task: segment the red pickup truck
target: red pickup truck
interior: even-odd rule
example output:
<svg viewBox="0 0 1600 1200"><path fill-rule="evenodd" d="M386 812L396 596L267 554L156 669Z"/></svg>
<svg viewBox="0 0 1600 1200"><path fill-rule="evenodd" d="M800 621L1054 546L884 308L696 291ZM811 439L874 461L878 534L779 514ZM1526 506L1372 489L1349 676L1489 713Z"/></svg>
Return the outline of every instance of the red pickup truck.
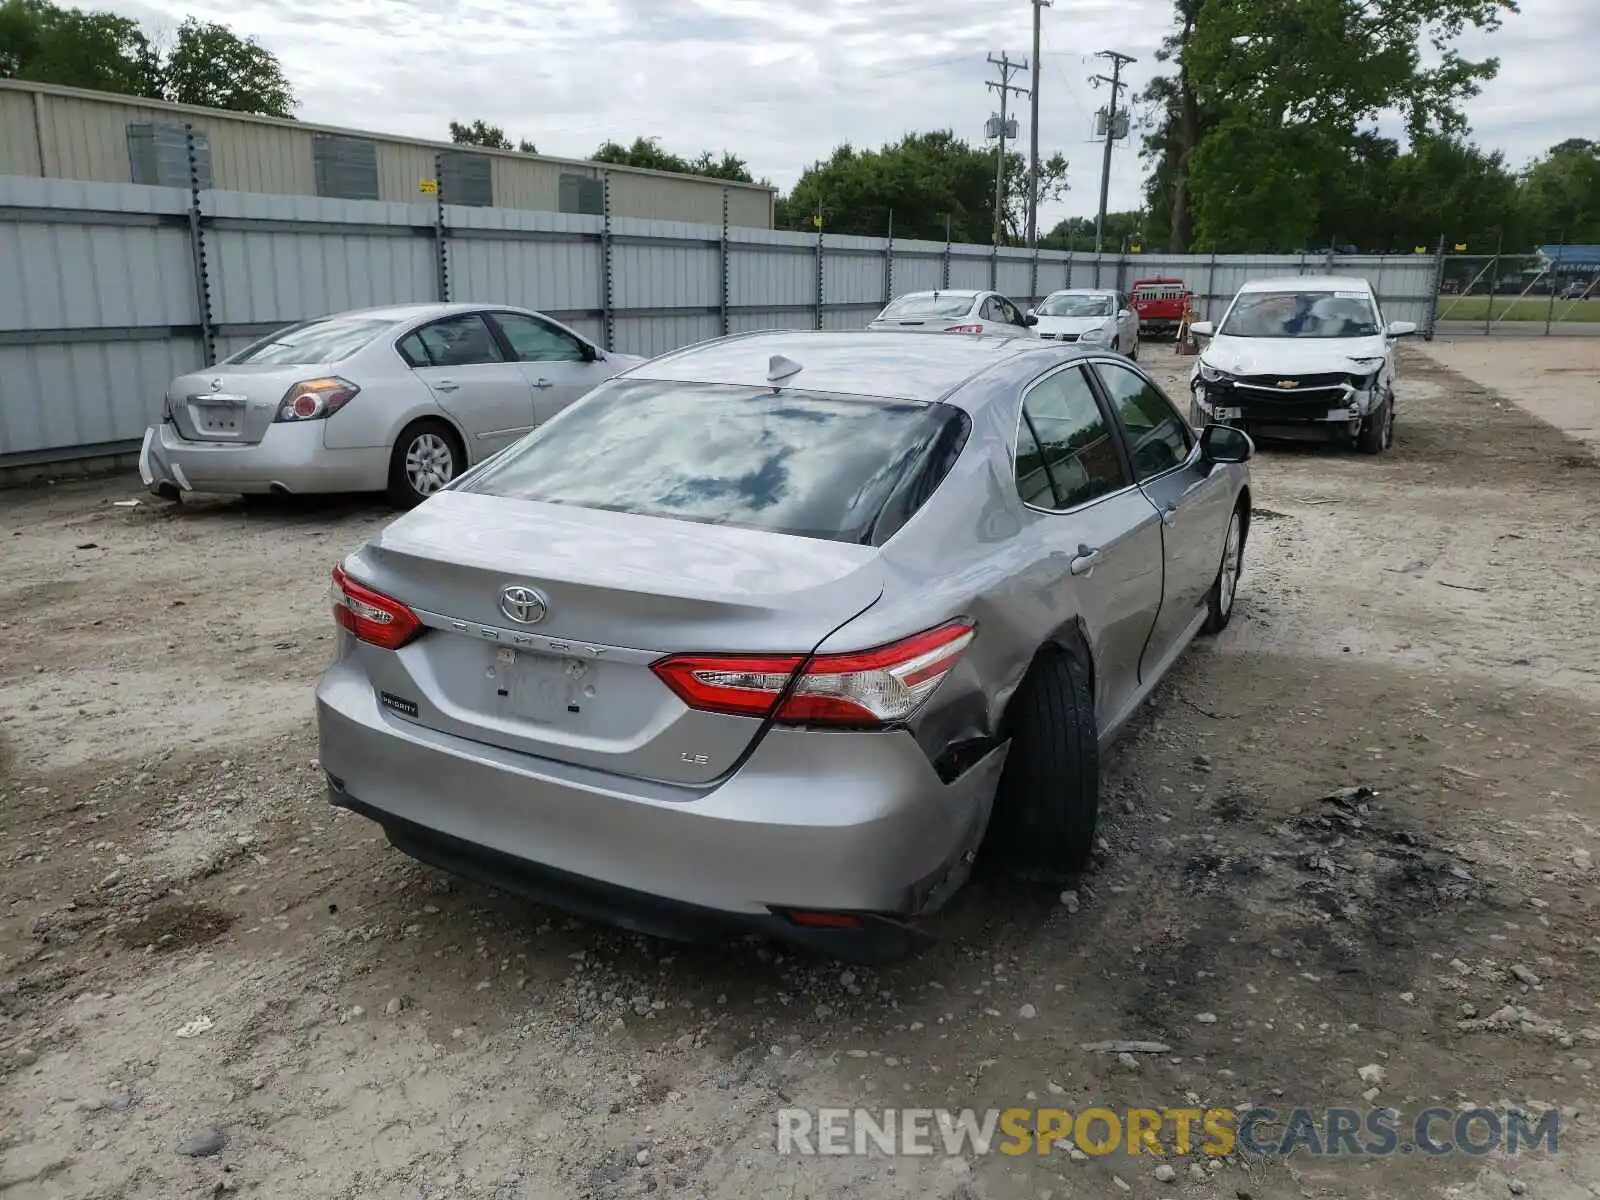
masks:
<svg viewBox="0 0 1600 1200"><path fill-rule="evenodd" d="M1191 295L1180 277L1153 277L1135 281L1130 290L1132 306L1139 316L1141 336L1162 333L1176 334L1185 317Z"/></svg>

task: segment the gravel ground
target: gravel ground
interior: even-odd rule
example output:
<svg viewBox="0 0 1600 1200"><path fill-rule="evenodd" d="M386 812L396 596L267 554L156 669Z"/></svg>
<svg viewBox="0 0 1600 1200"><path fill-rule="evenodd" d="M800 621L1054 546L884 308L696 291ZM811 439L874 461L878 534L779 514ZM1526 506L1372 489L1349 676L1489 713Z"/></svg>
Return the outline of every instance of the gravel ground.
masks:
<svg viewBox="0 0 1600 1200"><path fill-rule="evenodd" d="M1152 1197L1600 1197L1600 912L1600 623L1595 622L1600 461L1511 402L1414 352L1407 360L1396 449L1377 460L1333 450L1266 447L1256 461L1258 515L1234 626L1188 653L1108 763L1106 848L1067 899L980 877L939 920L939 945L892 969L848 969L763 944L681 947L579 922L417 866L391 850L372 825L327 807L316 762L309 689L329 650L326 578L332 560L387 519L367 502L112 504L141 494L127 478L0 495L0 1195L23 1197L568 1197ZM775 1114L782 1106L1361 1106L1377 1104L1561 1111L1561 1149L1555 1156L1193 1161L1114 1155L799 1158L775 1153ZM1167 1051L1120 1055L1083 1046L1112 1038L1159 1041ZM1152 345L1147 364L1176 381L1189 364Z"/></svg>

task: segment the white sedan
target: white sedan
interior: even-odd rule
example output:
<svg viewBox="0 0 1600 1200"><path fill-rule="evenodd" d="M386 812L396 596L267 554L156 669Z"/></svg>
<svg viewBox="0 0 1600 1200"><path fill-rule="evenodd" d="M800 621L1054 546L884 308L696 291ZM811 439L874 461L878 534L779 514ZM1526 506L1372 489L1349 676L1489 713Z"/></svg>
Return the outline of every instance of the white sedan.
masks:
<svg viewBox="0 0 1600 1200"><path fill-rule="evenodd" d="M467 468L516 441L598 385L645 360L602 350L569 328L537 312L504 306L435 303L350 311L290 325L215 365L174 379L164 399L161 421L146 431L140 457L140 471L149 490L171 500L190 490L227 494L386 491L395 505L409 508L437 491Z"/></svg>
<svg viewBox="0 0 1600 1200"><path fill-rule="evenodd" d="M1191 423L1198 428L1213 422L1241 427L1254 436L1303 440L1348 440L1365 453L1380 454L1392 444L1396 404L1395 340L1417 332L1413 321L1385 321L1371 284L1360 278L1298 276L1249 282L1236 295L1219 325L1198 321L1190 328L1206 344L1191 374Z"/></svg>
<svg viewBox="0 0 1600 1200"><path fill-rule="evenodd" d="M868 329L885 331L968 333L1016 337L1033 337L1036 320L1030 315L1025 315L1012 301L994 291L959 289L907 293L896 298L869 323Z"/></svg>
<svg viewBox="0 0 1600 1200"><path fill-rule="evenodd" d="M1067 289L1051 293L1029 315L1037 318L1036 332L1040 338L1102 345L1134 359L1139 355L1140 318L1125 296L1113 290L1089 289Z"/></svg>

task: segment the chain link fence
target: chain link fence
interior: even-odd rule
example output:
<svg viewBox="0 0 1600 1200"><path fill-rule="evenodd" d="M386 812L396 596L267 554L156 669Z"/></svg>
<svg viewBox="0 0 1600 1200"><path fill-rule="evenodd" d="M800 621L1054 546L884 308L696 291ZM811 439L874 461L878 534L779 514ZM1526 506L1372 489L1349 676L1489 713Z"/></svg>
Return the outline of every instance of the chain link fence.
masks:
<svg viewBox="0 0 1600 1200"><path fill-rule="evenodd" d="M1439 260L1439 279L1434 322L1438 336L1600 335L1600 245L1550 244L1528 253L1471 253L1464 243L1447 244Z"/></svg>

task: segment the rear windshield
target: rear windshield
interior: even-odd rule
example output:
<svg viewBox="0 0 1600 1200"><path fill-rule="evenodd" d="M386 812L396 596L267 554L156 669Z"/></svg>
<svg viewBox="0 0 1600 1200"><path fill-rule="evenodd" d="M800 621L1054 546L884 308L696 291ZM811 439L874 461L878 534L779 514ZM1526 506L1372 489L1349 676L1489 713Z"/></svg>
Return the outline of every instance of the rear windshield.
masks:
<svg viewBox="0 0 1600 1200"><path fill-rule="evenodd" d="M605 384L512 447L462 489L483 494L740 527L852 543L881 543L931 493L963 444L968 421L962 412L947 405L651 380L618 380Z"/></svg>
<svg viewBox="0 0 1600 1200"><path fill-rule="evenodd" d="M386 329L394 325L394 320L366 317L331 317L289 326L224 360L229 364L306 365L338 362L360 350Z"/></svg>
<svg viewBox="0 0 1600 1200"><path fill-rule="evenodd" d="M967 315L974 303L974 297L970 294L965 295L930 292L909 294L893 300L880 314L879 319L912 318L952 318Z"/></svg>

